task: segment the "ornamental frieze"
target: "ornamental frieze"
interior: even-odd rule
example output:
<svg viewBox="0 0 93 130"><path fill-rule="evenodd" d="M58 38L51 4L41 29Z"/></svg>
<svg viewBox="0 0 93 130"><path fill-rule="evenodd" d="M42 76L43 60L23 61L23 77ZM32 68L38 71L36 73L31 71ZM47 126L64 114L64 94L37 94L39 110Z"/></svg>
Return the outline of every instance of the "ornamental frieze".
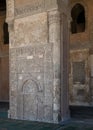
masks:
<svg viewBox="0 0 93 130"><path fill-rule="evenodd" d="M35 13L40 12L43 10L44 10L45 5L45 1L43 0L34 0L36 1L31 1L33 2L29 5L23 6L25 7L15 8L15 17L19 18L21 15L21 17L26 15L30 15Z"/></svg>

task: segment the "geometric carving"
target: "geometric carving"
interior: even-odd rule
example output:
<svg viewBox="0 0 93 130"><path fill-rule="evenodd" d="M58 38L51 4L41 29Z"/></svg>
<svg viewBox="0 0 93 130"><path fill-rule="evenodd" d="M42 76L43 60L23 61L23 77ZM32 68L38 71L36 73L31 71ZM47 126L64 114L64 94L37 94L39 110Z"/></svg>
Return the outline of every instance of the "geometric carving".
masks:
<svg viewBox="0 0 93 130"><path fill-rule="evenodd" d="M22 7L20 8L15 8L15 16L18 17L26 15L30 15L34 13L34 12L38 12L39 10L43 10L45 6L44 5L44 0L38 0L40 1L36 0L32 0L30 4Z"/></svg>
<svg viewBox="0 0 93 130"><path fill-rule="evenodd" d="M46 110L43 108L47 105L49 109L48 110L45 115L52 120L52 99L53 91L52 93L53 76L53 72L52 68L53 64L52 58L53 60L52 50L53 44L41 44L38 46L30 46L18 48L16 50L16 63L17 73L20 74L18 79L18 87L21 91L19 92L19 96L21 97L17 98L22 101L20 101L20 105L19 107L20 111L23 110L22 114L19 113L18 115L22 115L21 118L21 119L38 120L36 119L42 120L44 117L44 112L42 111ZM44 99L46 99L45 103L44 100ZM48 100L48 105L47 103ZM49 113L51 114L48 114Z"/></svg>
<svg viewBox="0 0 93 130"><path fill-rule="evenodd" d="M45 115L48 119L52 120L52 115L53 109L52 111L53 100L53 96L52 98L53 92L53 51L53 45L52 43L46 44L47 43L41 44L40 42L40 44L36 46L31 44L27 46L25 46L14 48L11 49L10 55L12 59L11 64L12 62L12 66L11 71L16 73L17 76L15 80L19 79L18 80L18 99L17 104L19 104L18 107L19 108L18 110L17 117L21 119L32 120L38 120L38 119L42 121L45 117L44 117ZM45 108L47 104L47 108L45 110ZM47 113L44 113L45 112Z"/></svg>

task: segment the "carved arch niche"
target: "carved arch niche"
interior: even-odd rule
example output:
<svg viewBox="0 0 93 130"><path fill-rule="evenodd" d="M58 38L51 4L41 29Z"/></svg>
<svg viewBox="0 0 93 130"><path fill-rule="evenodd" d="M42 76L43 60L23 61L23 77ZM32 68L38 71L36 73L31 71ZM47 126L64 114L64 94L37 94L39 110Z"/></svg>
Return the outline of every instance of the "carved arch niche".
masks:
<svg viewBox="0 0 93 130"><path fill-rule="evenodd" d="M18 108L18 117L19 119L32 120L36 120L40 118L38 114L38 112L41 108L43 112L43 100L40 95L42 92L40 85L37 80L31 78L27 78L27 79L23 81L22 86L20 86L20 88L18 92L19 92L19 94L17 98L18 100L18 105L19 103ZM39 115L41 116L42 119L43 117L43 115ZM41 106L39 105L42 104Z"/></svg>
<svg viewBox="0 0 93 130"><path fill-rule="evenodd" d="M30 79L28 80L26 80L22 87L22 91L23 101L23 105L22 103L23 107L23 119L27 119L27 120L31 118L36 120L37 114L36 116L37 110L37 105L36 101L37 103L37 98L38 86L36 82L34 80Z"/></svg>

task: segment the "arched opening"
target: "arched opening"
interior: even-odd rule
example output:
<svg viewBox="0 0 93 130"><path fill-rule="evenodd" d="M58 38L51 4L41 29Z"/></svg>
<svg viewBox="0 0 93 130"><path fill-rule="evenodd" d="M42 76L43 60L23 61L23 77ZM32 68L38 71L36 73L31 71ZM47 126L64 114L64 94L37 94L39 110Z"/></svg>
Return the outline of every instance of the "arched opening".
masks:
<svg viewBox="0 0 93 130"><path fill-rule="evenodd" d="M8 24L4 21L6 21L6 0L0 0L0 111L4 110L8 110L9 98L9 37L8 28Z"/></svg>
<svg viewBox="0 0 93 130"><path fill-rule="evenodd" d="M72 8L71 13L72 20L71 25L71 30L72 34L82 32L86 31L85 30L85 22L86 24L85 16L85 10L83 6L80 4L78 3Z"/></svg>

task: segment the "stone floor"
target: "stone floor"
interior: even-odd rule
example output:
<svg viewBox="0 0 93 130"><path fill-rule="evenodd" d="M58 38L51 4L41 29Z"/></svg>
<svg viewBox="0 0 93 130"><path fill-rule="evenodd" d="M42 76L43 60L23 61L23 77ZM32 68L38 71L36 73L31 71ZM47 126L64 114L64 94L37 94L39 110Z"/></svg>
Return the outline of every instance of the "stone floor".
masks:
<svg viewBox="0 0 93 130"><path fill-rule="evenodd" d="M76 119L74 118L66 122L59 124L54 124L35 122L28 121L12 120L8 119L8 114L6 110L2 110L4 111L0 111L0 130L93 130L93 119Z"/></svg>
<svg viewBox="0 0 93 130"><path fill-rule="evenodd" d="M14 120L4 119L0 119L0 130L93 130L93 120L85 120L81 121L75 120L71 120L67 122L66 122L65 126L63 123L63 125L55 124L44 123L36 122L26 121L22 121L16 120L18 121Z"/></svg>

